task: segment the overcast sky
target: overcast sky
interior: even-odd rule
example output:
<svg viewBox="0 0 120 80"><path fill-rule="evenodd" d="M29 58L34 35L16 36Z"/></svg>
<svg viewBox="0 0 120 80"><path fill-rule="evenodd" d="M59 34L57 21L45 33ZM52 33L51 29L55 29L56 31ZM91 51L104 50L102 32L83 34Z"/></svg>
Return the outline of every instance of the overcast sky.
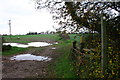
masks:
<svg viewBox="0 0 120 80"><path fill-rule="evenodd" d="M54 31L56 30L52 28L53 25L56 26L58 25L54 25L54 23L52 19L52 14L50 14L47 10L43 9L45 10L36 10L35 7L35 3L31 0L1 0L0 5L0 34L9 34L9 31L8 20L11 20L12 32L12 34L25 34L29 32L29 31L34 32L40 32L50 30L50 31Z"/></svg>
<svg viewBox="0 0 120 80"><path fill-rule="evenodd" d="M58 27L56 28L60 27L56 24L54 24L54 22L52 18L52 14L50 14L48 10L44 9L45 10L39 10L35 9L35 2L34 4L33 0L1 0L0 3L0 34L9 34L9 31L8 20L11 20L12 34L25 34L29 32L39 32L37 33L44 31L55 31L55 29L53 29L53 26ZM118 14L115 10L113 11L110 12L114 12Z"/></svg>

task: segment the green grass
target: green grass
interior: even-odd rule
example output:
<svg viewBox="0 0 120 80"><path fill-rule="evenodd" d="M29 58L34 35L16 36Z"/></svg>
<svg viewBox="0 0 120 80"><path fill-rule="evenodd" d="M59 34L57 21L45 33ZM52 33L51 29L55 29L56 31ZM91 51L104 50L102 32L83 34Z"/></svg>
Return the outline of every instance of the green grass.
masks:
<svg viewBox="0 0 120 80"><path fill-rule="evenodd" d="M35 41L44 40L48 39L49 40L59 41L63 41L63 42L66 40L58 40L61 38L57 35L59 34L42 34L38 35L12 35L10 39L10 36L3 36L5 41L7 42L20 43L27 43ZM76 34L69 34L70 38L71 39L66 42L70 41L68 42L76 40L74 38L75 35L76 37L77 35L76 39L79 43L80 36L77 36L78 35ZM20 39L18 39L19 36Z"/></svg>
<svg viewBox="0 0 120 80"><path fill-rule="evenodd" d="M70 58L69 53L70 55L70 49L71 43L61 43L55 46L60 48L56 49L56 51L55 52L60 54L60 56L56 61L52 67L53 68L55 68L52 70L55 70L54 73L57 78L76 78L76 75L74 71L74 68L71 62L69 56Z"/></svg>
<svg viewBox="0 0 120 80"><path fill-rule="evenodd" d="M19 53L26 50L28 48L24 48L12 47L11 49L3 52L2 53L3 56L7 56L12 55L18 53Z"/></svg>
<svg viewBox="0 0 120 80"><path fill-rule="evenodd" d="M5 41L8 42L22 43L27 43L35 41L44 40L49 39L47 40L51 40L58 41L59 39L59 38L58 34L42 34L38 35L15 35L11 36L11 39L10 36L3 36ZM18 39L19 36L20 39Z"/></svg>

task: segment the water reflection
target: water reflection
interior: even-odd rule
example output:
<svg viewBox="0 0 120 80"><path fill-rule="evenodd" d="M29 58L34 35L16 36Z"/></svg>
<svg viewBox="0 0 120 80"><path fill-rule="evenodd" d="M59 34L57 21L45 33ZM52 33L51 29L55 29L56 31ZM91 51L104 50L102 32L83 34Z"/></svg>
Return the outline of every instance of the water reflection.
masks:
<svg viewBox="0 0 120 80"><path fill-rule="evenodd" d="M19 60L17 61L22 60L31 60L44 61L48 61L52 59L47 57L41 56L37 56L29 54L22 54L20 55L14 56L9 59L14 60Z"/></svg>
<svg viewBox="0 0 120 80"><path fill-rule="evenodd" d="M39 47L52 45L52 44L44 42L32 42L27 44L29 45L27 46Z"/></svg>
<svg viewBox="0 0 120 80"><path fill-rule="evenodd" d="M54 47L52 48L50 49L57 49Z"/></svg>
<svg viewBox="0 0 120 80"><path fill-rule="evenodd" d="M3 43L3 45L9 45L19 47L25 48L30 47L40 47L52 45L51 43L41 42L30 42L32 43L28 43L26 46L26 44L14 43ZM59 44L56 42L54 43L52 44Z"/></svg>
<svg viewBox="0 0 120 80"><path fill-rule="evenodd" d="M28 45L16 43L3 43L3 45L9 45L19 47L25 48L30 47Z"/></svg>

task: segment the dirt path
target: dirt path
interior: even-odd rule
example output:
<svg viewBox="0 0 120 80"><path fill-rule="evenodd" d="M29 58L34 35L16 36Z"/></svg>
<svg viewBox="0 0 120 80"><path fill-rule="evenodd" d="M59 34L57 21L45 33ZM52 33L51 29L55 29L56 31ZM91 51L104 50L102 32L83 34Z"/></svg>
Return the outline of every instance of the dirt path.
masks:
<svg viewBox="0 0 120 80"><path fill-rule="evenodd" d="M26 53L42 56L46 56L52 58L52 60L48 61L18 61L12 60L14 61L10 60L10 58L12 56L10 56L5 57L4 55L2 59L3 63L3 71L2 69L3 76L1 77L6 78L44 78L48 77L48 71L47 73L48 65L52 63L53 63L58 56L60 54L55 53L53 49L50 49L54 46L48 46L43 48L45 49L41 52L37 47L37 51L36 48L32 48L31 50L28 50L23 53L20 54L24 54Z"/></svg>

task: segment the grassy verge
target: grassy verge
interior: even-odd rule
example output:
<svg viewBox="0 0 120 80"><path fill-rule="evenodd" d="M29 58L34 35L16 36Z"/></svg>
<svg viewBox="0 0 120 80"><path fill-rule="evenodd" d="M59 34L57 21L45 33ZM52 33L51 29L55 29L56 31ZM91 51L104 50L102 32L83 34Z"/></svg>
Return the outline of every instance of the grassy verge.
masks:
<svg viewBox="0 0 120 80"><path fill-rule="evenodd" d="M74 68L71 62L69 57L70 53L70 48L71 44L69 43L61 43L55 46L59 48L55 50L55 52L60 54L60 56L51 67L52 69L53 71L54 69L54 73L51 73L54 74L55 77L58 78L76 78L77 77L74 71Z"/></svg>
<svg viewBox="0 0 120 80"><path fill-rule="evenodd" d="M13 55L14 54L19 53L26 50L28 48L24 48L12 47L11 49L3 52L2 53L3 56Z"/></svg>

